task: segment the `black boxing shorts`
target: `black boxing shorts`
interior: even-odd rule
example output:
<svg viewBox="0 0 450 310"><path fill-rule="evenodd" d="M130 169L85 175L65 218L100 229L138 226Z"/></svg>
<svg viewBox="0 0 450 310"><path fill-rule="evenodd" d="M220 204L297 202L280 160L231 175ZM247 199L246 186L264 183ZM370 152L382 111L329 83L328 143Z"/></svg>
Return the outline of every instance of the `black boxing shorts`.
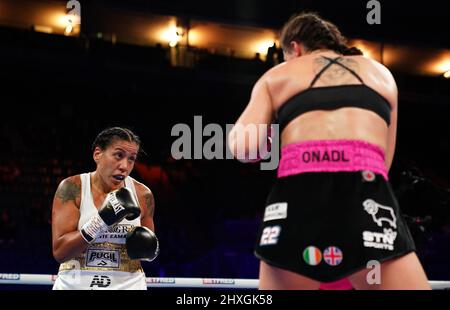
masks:
<svg viewBox="0 0 450 310"><path fill-rule="evenodd" d="M387 172L383 171L384 155L376 146L360 141L337 141L303 142L283 148L277 179L268 197L262 222L258 235L255 251L256 256L270 265L294 272L321 282L330 282L339 280L367 267L368 263L381 262L415 251L414 241L402 216L397 202L387 178ZM334 158L336 163L330 162Z"/></svg>

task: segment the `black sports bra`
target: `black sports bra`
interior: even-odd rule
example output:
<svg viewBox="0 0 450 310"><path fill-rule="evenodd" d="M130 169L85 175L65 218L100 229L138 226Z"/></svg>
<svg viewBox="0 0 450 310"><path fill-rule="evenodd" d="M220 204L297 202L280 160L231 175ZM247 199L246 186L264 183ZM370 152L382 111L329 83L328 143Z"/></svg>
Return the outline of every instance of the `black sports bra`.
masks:
<svg viewBox="0 0 450 310"><path fill-rule="evenodd" d="M280 128L280 132L294 119L300 115L307 112L317 110L332 110L345 107L356 107L366 109L374 112L384 119L388 126L390 123L391 106L387 100L377 92L370 87L366 85L356 72L341 63L337 61L340 57L334 59L323 56L322 57L330 61L315 77L311 83L309 88L300 92L289 99L278 109L277 117ZM335 86L317 87L313 87L324 71L328 69L332 64L340 65L354 75L362 84L339 85Z"/></svg>

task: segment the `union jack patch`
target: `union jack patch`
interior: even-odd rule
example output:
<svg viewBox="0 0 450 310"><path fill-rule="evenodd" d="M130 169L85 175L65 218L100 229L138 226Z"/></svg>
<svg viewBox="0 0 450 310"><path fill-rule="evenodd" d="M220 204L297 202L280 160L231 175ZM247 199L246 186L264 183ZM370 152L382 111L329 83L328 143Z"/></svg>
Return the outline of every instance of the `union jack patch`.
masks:
<svg viewBox="0 0 450 310"><path fill-rule="evenodd" d="M329 246L331 247L326 248L323 253L323 258L326 263L331 266L335 266L340 264L342 262L343 258L343 254L341 250L337 247L333 246Z"/></svg>

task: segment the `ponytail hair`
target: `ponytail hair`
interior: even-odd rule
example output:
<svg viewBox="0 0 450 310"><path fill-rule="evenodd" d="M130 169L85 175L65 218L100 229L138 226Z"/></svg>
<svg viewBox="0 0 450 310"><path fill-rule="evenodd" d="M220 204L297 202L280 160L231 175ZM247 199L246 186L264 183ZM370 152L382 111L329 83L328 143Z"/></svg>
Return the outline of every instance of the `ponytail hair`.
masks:
<svg viewBox="0 0 450 310"><path fill-rule="evenodd" d="M344 55L363 55L362 51L355 47L349 47L347 44L347 39L343 36L339 30L334 24L319 17L319 15L315 13L300 13L294 15L286 22L281 31L280 40L281 46L284 51L291 51L290 41L301 42L310 52L319 49L329 49Z"/></svg>

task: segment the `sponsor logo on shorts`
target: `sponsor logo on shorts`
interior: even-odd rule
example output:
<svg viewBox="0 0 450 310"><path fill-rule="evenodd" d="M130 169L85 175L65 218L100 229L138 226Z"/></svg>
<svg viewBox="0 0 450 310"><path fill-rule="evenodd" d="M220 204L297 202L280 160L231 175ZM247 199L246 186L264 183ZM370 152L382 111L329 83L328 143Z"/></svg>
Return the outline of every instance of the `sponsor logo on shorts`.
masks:
<svg viewBox="0 0 450 310"><path fill-rule="evenodd" d="M95 275L92 280L90 286L91 288L95 286L96 286L100 288L105 288L111 285L111 281L110 277L102 275Z"/></svg>
<svg viewBox="0 0 450 310"><path fill-rule="evenodd" d="M260 246L270 245L274 245L278 243L278 238L280 234L281 230L281 227L277 225L278 226L271 226L265 227L262 233L260 242Z"/></svg>
<svg viewBox="0 0 450 310"><path fill-rule="evenodd" d="M394 211L392 207L382 205L378 203L371 199L366 199L363 203L364 209L370 216L371 214L372 219L379 227L383 227L383 232L363 231L362 235L364 247L367 247L385 250L394 251L394 243L398 233L394 230L397 228L397 219L395 215ZM382 224L390 226L387 228L382 226L384 225Z"/></svg>
<svg viewBox="0 0 450 310"><path fill-rule="evenodd" d="M374 222L381 228L383 224L383 221L389 224L393 228L397 228L396 223L396 217L392 207L382 205L378 203L371 199L366 199L363 203L364 209L367 213L371 215Z"/></svg>
<svg viewBox="0 0 450 310"><path fill-rule="evenodd" d="M276 203L269 205L265 208L264 218L264 222L274 220L283 219L287 218L287 202L279 202L281 203Z"/></svg>
<svg viewBox="0 0 450 310"><path fill-rule="evenodd" d="M119 268L120 262L120 255L119 250L110 250L92 249L88 249L86 255L86 266L89 267L112 268Z"/></svg>
<svg viewBox="0 0 450 310"><path fill-rule="evenodd" d="M364 246L367 247L372 247L372 248L388 250L393 251L394 249L394 244L397 234L398 233L390 229L384 228L383 233L367 231L364 231L363 234Z"/></svg>
<svg viewBox="0 0 450 310"><path fill-rule="evenodd" d="M337 247L333 246L330 246L325 249L323 253L323 259L328 265L332 266L336 266L340 264L342 262L343 258L343 254L341 250Z"/></svg>
<svg viewBox="0 0 450 310"><path fill-rule="evenodd" d="M313 151L304 151L301 156L301 160L305 163L316 162L350 162L350 158L347 156L343 150L326 150L324 151L317 150Z"/></svg>
<svg viewBox="0 0 450 310"><path fill-rule="evenodd" d="M322 254L320 250L317 247L313 246L309 246L303 251L302 255L304 260L308 265L315 266L319 264L321 262L322 258Z"/></svg>

